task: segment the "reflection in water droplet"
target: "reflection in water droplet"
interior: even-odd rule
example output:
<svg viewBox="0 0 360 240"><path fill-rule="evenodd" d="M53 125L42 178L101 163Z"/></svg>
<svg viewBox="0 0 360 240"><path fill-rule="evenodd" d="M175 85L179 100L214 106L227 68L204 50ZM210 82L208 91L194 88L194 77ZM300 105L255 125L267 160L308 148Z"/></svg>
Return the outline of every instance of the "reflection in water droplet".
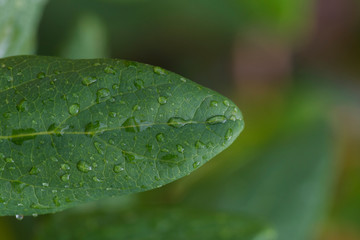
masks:
<svg viewBox="0 0 360 240"><path fill-rule="evenodd" d="M28 102L24 99L22 99L16 106L17 110L20 112L24 112L28 110Z"/></svg>
<svg viewBox="0 0 360 240"><path fill-rule="evenodd" d="M16 217L16 219L20 221L23 220L24 216L19 214L18 214L14 217Z"/></svg>
<svg viewBox="0 0 360 240"><path fill-rule="evenodd" d="M80 105L78 104L74 104L69 107L69 112L71 115L75 115L78 114L80 109Z"/></svg>
<svg viewBox="0 0 360 240"><path fill-rule="evenodd" d="M170 118L168 122L169 125L175 128L179 128L182 127L187 124L191 122L189 121L188 121L182 118L178 117L172 117L174 118Z"/></svg>
<svg viewBox="0 0 360 240"><path fill-rule="evenodd" d="M44 72L40 72L37 74L37 78L40 79L45 78L45 76L46 76Z"/></svg>
<svg viewBox="0 0 360 240"><path fill-rule="evenodd" d="M113 170L115 173L119 173L124 170L123 166L121 165L115 165L113 169Z"/></svg>
<svg viewBox="0 0 360 240"><path fill-rule="evenodd" d="M206 120L207 123L212 125L216 124L225 123L227 120L225 116L221 115L219 115L211 117Z"/></svg>
<svg viewBox="0 0 360 240"><path fill-rule="evenodd" d="M158 102L162 105L163 105L167 103L167 98L163 96L161 96L158 98Z"/></svg>
<svg viewBox="0 0 360 240"><path fill-rule="evenodd" d="M165 139L163 133L160 133L156 135L156 138L158 142L163 142Z"/></svg>
<svg viewBox="0 0 360 240"><path fill-rule="evenodd" d="M167 73L165 69L164 69L160 67L156 66L154 68L153 67L154 73L161 75L165 75Z"/></svg>
<svg viewBox="0 0 360 240"><path fill-rule="evenodd" d="M98 80L94 77L86 77L82 80L82 84L86 86L88 86L96 82Z"/></svg>
<svg viewBox="0 0 360 240"><path fill-rule="evenodd" d="M225 135L225 138L228 142L233 136L233 132L231 128L229 129L228 130Z"/></svg>
<svg viewBox="0 0 360 240"><path fill-rule="evenodd" d="M78 170L82 172L86 173L92 170L92 166L90 166L87 162L83 161L79 161L77 165Z"/></svg>

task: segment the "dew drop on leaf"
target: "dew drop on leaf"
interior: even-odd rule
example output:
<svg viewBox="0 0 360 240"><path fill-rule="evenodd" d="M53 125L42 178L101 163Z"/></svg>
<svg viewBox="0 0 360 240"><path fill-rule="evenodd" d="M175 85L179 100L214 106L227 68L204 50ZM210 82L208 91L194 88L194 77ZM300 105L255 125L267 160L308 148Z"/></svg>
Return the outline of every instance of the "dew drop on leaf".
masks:
<svg viewBox="0 0 360 240"><path fill-rule="evenodd" d="M199 167L200 166L200 162L198 161L193 163L193 168L195 169Z"/></svg>
<svg viewBox="0 0 360 240"><path fill-rule="evenodd" d="M60 177L63 182L65 182L69 181L70 177L70 174L65 174Z"/></svg>
<svg viewBox="0 0 360 240"><path fill-rule="evenodd" d="M163 142L165 139L163 133L158 133L156 136L157 141L159 142Z"/></svg>
<svg viewBox="0 0 360 240"><path fill-rule="evenodd" d="M69 112L71 115L75 115L79 113L80 107L80 105L78 104L72 104L69 108Z"/></svg>
<svg viewBox="0 0 360 240"><path fill-rule="evenodd" d="M205 144L200 141L196 141L195 146L197 149L203 149L205 146Z"/></svg>
<svg viewBox="0 0 360 240"><path fill-rule="evenodd" d="M211 117L206 120L207 123L212 125L221 123L225 123L227 120L225 116L221 115L219 115Z"/></svg>
<svg viewBox="0 0 360 240"><path fill-rule="evenodd" d="M176 145L177 149L177 150L179 153L183 153L184 151L184 147L181 145Z"/></svg>
<svg viewBox="0 0 360 240"><path fill-rule="evenodd" d="M24 99L22 99L16 106L17 110L20 112L24 112L28 110L28 102Z"/></svg>
<svg viewBox="0 0 360 240"><path fill-rule="evenodd" d="M230 106L230 104L228 100L224 100L223 103L225 106Z"/></svg>
<svg viewBox="0 0 360 240"><path fill-rule="evenodd" d="M70 166L68 164L64 163L65 164L61 164L61 169L65 171L70 170Z"/></svg>
<svg viewBox="0 0 360 240"><path fill-rule="evenodd" d="M103 89L99 89L97 92L97 101L99 104L99 102L107 99L110 98L110 90L106 88L101 88Z"/></svg>
<svg viewBox="0 0 360 240"><path fill-rule="evenodd" d="M218 106L218 102L216 101L211 101L210 104L211 107L217 107Z"/></svg>
<svg viewBox="0 0 360 240"><path fill-rule="evenodd" d="M46 76L44 72L40 72L37 74L37 78L40 79L45 78L45 76Z"/></svg>
<svg viewBox="0 0 360 240"><path fill-rule="evenodd" d="M104 155L104 151L103 151L101 143L97 142L94 142L94 145L96 149L99 154Z"/></svg>
<svg viewBox="0 0 360 240"><path fill-rule="evenodd" d="M140 89L144 87L144 81L140 79L138 79L134 81L134 86L138 89Z"/></svg>
<svg viewBox="0 0 360 240"><path fill-rule="evenodd" d="M38 167L34 166L33 166L29 172L30 175L35 175L39 174L40 170Z"/></svg>
<svg viewBox="0 0 360 240"><path fill-rule="evenodd" d="M116 72L112 66L107 66L104 70L105 73L111 74L115 74Z"/></svg>
<svg viewBox="0 0 360 240"><path fill-rule="evenodd" d="M87 163L88 162L83 161L79 161L77 165L78 170L82 172L86 173L92 170L92 166Z"/></svg>
<svg viewBox="0 0 360 240"><path fill-rule="evenodd" d="M233 136L233 131L230 127L230 129L228 129L225 135L225 138L228 142Z"/></svg>
<svg viewBox="0 0 360 240"><path fill-rule="evenodd" d="M168 122L169 125L175 128L179 128L184 126L185 125L189 123L190 122L182 118L178 117L172 117L174 118L170 118Z"/></svg>
<svg viewBox="0 0 360 240"><path fill-rule="evenodd" d="M166 70L160 67L156 66L153 68L154 72L155 73L159 75L165 75L166 74Z"/></svg>
<svg viewBox="0 0 360 240"><path fill-rule="evenodd" d="M16 214L15 218L20 221L23 220L24 216L19 214Z"/></svg>
<svg viewBox="0 0 360 240"><path fill-rule="evenodd" d="M167 103L167 98L163 96L161 96L158 98L158 102L162 105L163 105Z"/></svg>
<svg viewBox="0 0 360 240"><path fill-rule="evenodd" d="M9 157L5 158L5 161L8 163L14 163L14 162L13 158Z"/></svg>
<svg viewBox="0 0 360 240"><path fill-rule="evenodd" d="M85 77L84 79L83 77L82 83L83 85L88 86L96 82L97 80L96 78L92 77Z"/></svg>
<svg viewBox="0 0 360 240"><path fill-rule="evenodd" d="M113 167L113 171L116 173L119 173L124 170L123 166L121 165L116 165Z"/></svg>

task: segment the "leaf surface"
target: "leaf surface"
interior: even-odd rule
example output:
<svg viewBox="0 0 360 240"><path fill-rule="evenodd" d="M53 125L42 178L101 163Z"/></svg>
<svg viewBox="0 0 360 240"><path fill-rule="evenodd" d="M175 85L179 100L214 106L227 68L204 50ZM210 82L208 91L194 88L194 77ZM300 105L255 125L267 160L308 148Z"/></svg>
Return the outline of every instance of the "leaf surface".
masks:
<svg viewBox="0 0 360 240"><path fill-rule="evenodd" d="M75 205L109 196L117 196L156 188L189 174L231 144L242 130L244 125L240 111L230 100L189 80L161 68L139 63L121 60L104 59L82 60L70 60L58 58L30 56L20 56L0 59L0 215L20 214L24 215L49 213L59 211Z"/></svg>

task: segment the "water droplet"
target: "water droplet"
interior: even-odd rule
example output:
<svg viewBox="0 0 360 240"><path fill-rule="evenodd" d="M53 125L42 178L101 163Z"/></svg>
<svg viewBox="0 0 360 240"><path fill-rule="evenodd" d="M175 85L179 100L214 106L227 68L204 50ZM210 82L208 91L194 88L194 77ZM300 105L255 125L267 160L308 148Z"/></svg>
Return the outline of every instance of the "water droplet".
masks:
<svg viewBox="0 0 360 240"><path fill-rule="evenodd" d="M200 166L200 162L198 161L193 163L193 168L195 169L199 167Z"/></svg>
<svg viewBox="0 0 360 240"><path fill-rule="evenodd" d="M42 183L42 186L47 187L49 186L49 183Z"/></svg>
<svg viewBox="0 0 360 240"><path fill-rule="evenodd" d="M113 139L109 139L108 143L112 145L115 145L115 141Z"/></svg>
<svg viewBox="0 0 360 240"><path fill-rule="evenodd" d="M123 166L121 165L116 165L113 167L113 171L116 173L119 173L124 170Z"/></svg>
<svg viewBox="0 0 360 240"><path fill-rule="evenodd" d="M29 172L30 175L36 175L40 173L40 169L38 167L34 166L33 166Z"/></svg>
<svg viewBox="0 0 360 240"><path fill-rule="evenodd" d="M182 127L187 124L191 122L189 121L188 121L182 118L178 117L172 117L174 118L170 118L168 122L169 125L175 128L179 128Z"/></svg>
<svg viewBox="0 0 360 240"><path fill-rule="evenodd" d="M56 197L53 197L53 201L56 206L60 206L60 201L58 196L54 196Z"/></svg>
<svg viewBox="0 0 360 240"><path fill-rule="evenodd" d="M28 187L28 185L19 181L15 181L11 182L11 185L14 191L18 193L21 193L25 187Z"/></svg>
<svg viewBox="0 0 360 240"><path fill-rule="evenodd" d="M112 89L116 90L117 88L118 90L119 86L118 84L114 84L112 87Z"/></svg>
<svg viewBox="0 0 360 240"><path fill-rule="evenodd" d="M98 103L105 100L110 98L110 90L106 88L101 88L103 89L99 89L97 92L97 101Z"/></svg>
<svg viewBox="0 0 360 240"><path fill-rule="evenodd" d="M93 179L93 181L98 182L102 182L104 180L97 178L99 177L94 176Z"/></svg>
<svg viewBox="0 0 360 240"><path fill-rule="evenodd" d="M122 125L126 132L131 132L133 133L142 131L148 128L149 126L150 125L145 122L143 124L138 120L134 117L129 117Z"/></svg>
<svg viewBox="0 0 360 240"><path fill-rule="evenodd" d="M5 158L5 161L8 163L14 163L14 162L13 158L9 157Z"/></svg>
<svg viewBox="0 0 360 240"><path fill-rule="evenodd" d="M97 142L94 142L94 145L99 154L104 155L104 151L103 151L101 143Z"/></svg>
<svg viewBox="0 0 360 240"><path fill-rule="evenodd" d="M167 103L167 98L163 96L161 96L158 98L158 102L162 105L163 105Z"/></svg>
<svg viewBox="0 0 360 240"><path fill-rule="evenodd" d="M132 109L134 111L140 110L142 108L138 105L134 105Z"/></svg>
<svg viewBox="0 0 360 240"><path fill-rule="evenodd" d="M233 131L230 127L230 130L229 128L225 135L225 138L228 142L233 136Z"/></svg>
<svg viewBox="0 0 360 240"><path fill-rule="evenodd" d="M78 170L82 172L86 173L92 170L92 166L90 166L87 162L83 161L79 161L77 165Z"/></svg>
<svg viewBox="0 0 360 240"><path fill-rule="evenodd" d="M60 177L63 182L65 182L69 181L70 177L70 174L66 173L68 174L65 174Z"/></svg>
<svg viewBox="0 0 360 240"><path fill-rule="evenodd" d="M223 103L225 106L230 106L230 104L228 100L224 100Z"/></svg>
<svg viewBox="0 0 360 240"><path fill-rule="evenodd" d="M161 133L160 133L156 135L156 138L158 142L163 142L165 139L163 134Z"/></svg>
<svg viewBox="0 0 360 240"><path fill-rule="evenodd" d="M237 119L235 115L232 115L230 118L231 121L236 121L236 119Z"/></svg>
<svg viewBox="0 0 360 240"><path fill-rule="evenodd" d="M160 67L156 66L153 68L154 72L155 73L160 75L164 75L168 72L166 70Z"/></svg>
<svg viewBox="0 0 360 240"><path fill-rule="evenodd" d="M12 134L13 138L12 136L11 141L17 145L22 145L24 141L30 140L35 138L36 136L37 135L32 134L36 132L35 129L31 128L27 128L29 129L13 129Z"/></svg>
<svg viewBox="0 0 360 240"><path fill-rule="evenodd" d="M99 132L100 129L106 128L106 125L102 123L98 122L100 121L94 121L96 122L91 122L86 125L85 128L85 133L86 131L87 135L92 136Z"/></svg>
<svg viewBox="0 0 360 240"><path fill-rule="evenodd" d="M18 214L14 217L16 217L16 219L20 221L23 220L24 216L19 214Z"/></svg>
<svg viewBox="0 0 360 240"><path fill-rule="evenodd" d="M211 107L217 107L218 106L218 102L216 101L211 101L210 104Z"/></svg>
<svg viewBox="0 0 360 240"><path fill-rule="evenodd" d="M21 112L24 112L28 110L28 102L24 99L22 99L16 106L17 110Z"/></svg>
<svg viewBox="0 0 360 240"><path fill-rule="evenodd" d="M94 77L86 77L82 80L82 84L86 86L88 86L96 82L98 80Z"/></svg>
<svg viewBox="0 0 360 240"><path fill-rule="evenodd" d="M115 118L117 114L115 113L117 112L109 112L108 116L109 114L109 117Z"/></svg>
<svg viewBox="0 0 360 240"><path fill-rule="evenodd" d="M219 115L211 117L206 120L207 123L212 125L217 124L224 123L228 120L227 119L225 116L221 115Z"/></svg>
<svg viewBox="0 0 360 240"><path fill-rule="evenodd" d="M205 144L200 141L196 141L195 146L197 149L203 149L205 146Z"/></svg>
<svg viewBox="0 0 360 240"><path fill-rule="evenodd" d="M54 74L57 75L61 73L59 70L54 70Z"/></svg>
<svg viewBox="0 0 360 240"><path fill-rule="evenodd" d="M184 78L182 77L181 76L180 81L184 82L188 81Z"/></svg>
<svg viewBox="0 0 360 240"><path fill-rule="evenodd" d="M40 79L45 78L45 76L46 76L44 72L40 72L37 74L37 78Z"/></svg>
<svg viewBox="0 0 360 240"><path fill-rule="evenodd" d="M134 154L125 152L123 152L123 154L125 158L125 160L129 163L133 163L136 158Z"/></svg>
<svg viewBox="0 0 360 240"><path fill-rule="evenodd" d="M70 166L68 164L64 163L65 164L61 164L61 169L65 171L70 170Z"/></svg>
<svg viewBox="0 0 360 240"><path fill-rule="evenodd" d="M43 205L42 205L38 203L34 203L30 205L31 208L36 209L47 209L51 207Z"/></svg>
<svg viewBox="0 0 360 240"><path fill-rule="evenodd" d="M140 89L144 87L144 81L140 79L138 79L134 81L134 86L138 89Z"/></svg>
<svg viewBox="0 0 360 240"><path fill-rule="evenodd" d="M74 104L69 107L69 112L71 115L75 115L78 114L80 109L80 105L78 104Z"/></svg>
<svg viewBox="0 0 360 240"><path fill-rule="evenodd" d="M105 73L111 74L115 74L116 72L112 66L107 66L104 70Z"/></svg>
<svg viewBox="0 0 360 240"><path fill-rule="evenodd" d="M177 150L179 153L183 153L184 151L184 147L181 145L176 145L177 149Z"/></svg>
<svg viewBox="0 0 360 240"><path fill-rule="evenodd" d="M33 213L32 216L34 217L38 217L38 214L37 213Z"/></svg>

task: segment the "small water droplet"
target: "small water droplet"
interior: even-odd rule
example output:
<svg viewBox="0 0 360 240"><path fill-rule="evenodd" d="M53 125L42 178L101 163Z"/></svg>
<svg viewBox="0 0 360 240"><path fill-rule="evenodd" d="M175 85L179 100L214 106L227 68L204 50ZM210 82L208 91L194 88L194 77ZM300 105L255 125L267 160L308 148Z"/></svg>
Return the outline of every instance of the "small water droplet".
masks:
<svg viewBox="0 0 360 240"><path fill-rule="evenodd" d="M78 170L82 172L86 173L92 170L92 166L90 166L87 162L83 161L79 161L77 165Z"/></svg>
<svg viewBox="0 0 360 240"><path fill-rule="evenodd" d="M97 142L94 142L94 145L99 154L104 155L104 151L103 151L101 143Z"/></svg>
<svg viewBox="0 0 360 240"><path fill-rule="evenodd" d="M24 112L28 110L28 102L24 99L22 99L16 106L17 110L20 112Z"/></svg>
<svg viewBox="0 0 360 240"><path fill-rule="evenodd" d="M40 169L38 167L34 166L33 166L29 172L30 175L36 175L40 173Z"/></svg>
<svg viewBox="0 0 360 240"><path fill-rule="evenodd" d="M112 89L116 90L117 88L118 90L119 86L118 84L114 84L112 87Z"/></svg>
<svg viewBox="0 0 360 240"><path fill-rule="evenodd" d="M221 115L219 115L211 117L206 120L207 123L213 125L217 124L224 123L228 120L227 119L225 116Z"/></svg>
<svg viewBox="0 0 360 240"><path fill-rule="evenodd" d="M37 78L40 79L45 78L45 76L46 76L44 72L40 72L37 74Z"/></svg>
<svg viewBox="0 0 360 240"><path fill-rule="evenodd" d="M177 146L176 144L177 150L179 153L183 153L184 151L184 147L183 146L178 144Z"/></svg>
<svg viewBox="0 0 360 240"><path fill-rule="evenodd" d="M115 141L113 139L109 139L108 143L112 145L115 145Z"/></svg>
<svg viewBox="0 0 360 240"><path fill-rule="evenodd" d="M225 135L225 138L228 142L233 136L233 131L230 127L230 130L229 128Z"/></svg>
<svg viewBox="0 0 360 240"><path fill-rule="evenodd" d="M156 138L158 142L163 142L165 139L163 133L160 133L156 135Z"/></svg>
<svg viewBox="0 0 360 240"><path fill-rule="evenodd" d="M232 115L230 118L231 121L236 121L236 119L237 119L235 115Z"/></svg>
<svg viewBox="0 0 360 240"><path fill-rule="evenodd" d="M110 90L106 88L101 88L103 89L99 89L97 92L97 101L98 103L105 100L110 98Z"/></svg>
<svg viewBox="0 0 360 240"><path fill-rule="evenodd" d="M164 75L168 72L166 70L160 67L156 66L153 68L154 72L155 73L159 75Z"/></svg>
<svg viewBox="0 0 360 240"><path fill-rule="evenodd" d="M225 106L230 106L230 104L228 100L224 100L223 103Z"/></svg>
<svg viewBox="0 0 360 240"><path fill-rule="evenodd" d="M83 77L82 83L83 85L88 86L96 82L98 80L94 77L85 77L84 79Z"/></svg>
<svg viewBox="0 0 360 240"><path fill-rule="evenodd" d="M72 115L76 115L78 114L80 109L80 105L78 104L74 104L70 106L69 109L69 113Z"/></svg>
<svg viewBox="0 0 360 240"><path fill-rule="evenodd" d="M70 177L70 174L66 173L68 174L65 174L60 177L63 182L65 182L69 181Z"/></svg>
<svg viewBox="0 0 360 240"><path fill-rule="evenodd" d="M116 165L113 167L113 171L116 173L119 173L123 171L124 169L122 165Z"/></svg>
<svg viewBox="0 0 360 240"><path fill-rule="evenodd" d="M116 72L112 66L107 66L104 70L105 73L111 74L115 74Z"/></svg>
<svg viewBox="0 0 360 240"><path fill-rule="evenodd" d="M180 81L184 82L188 81L183 77L182 78L181 76Z"/></svg>
<svg viewBox="0 0 360 240"><path fill-rule="evenodd" d="M191 122L189 121L188 121L182 118L178 117L172 117L174 118L170 118L168 122L169 125L175 128L179 128L182 127L187 124Z"/></svg>
<svg viewBox="0 0 360 240"><path fill-rule="evenodd" d="M23 220L24 216L19 214L15 214L17 215L15 216L18 221L19 219L19 221Z"/></svg>
<svg viewBox="0 0 360 240"><path fill-rule="evenodd" d="M65 171L70 170L70 166L68 164L64 163L65 164L61 164L61 169Z"/></svg>
<svg viewBox="0 0 360 240"><path fill-rule="evenodd" d="M142 108L138 105L134 105L132 109L134 111L140 110Z"/></svg>
<svg viewBox="0 0 360 240"><path fill-rule="evenodd" d="M102 182L104 180L97 178L99 177L94 176L93 179L93 181L98 182Z"/></svg>
<svg viewBox="0 0 360 240"><path fill-rule="evenodd" d="M158 98L158 102L162 105L163 105L167 103L167 98L163 96L161 96Z"/></svg>
<svg viewBox="0 0 360 240"><path fill-rule="evenodd" d="M134 86L138 89L140 89L144 87L144 81L140 79L138 79L134 81Z"/></svg>
<svg viewBox="0 0 360 240"><path fill-rule="evenodd" d="M8 163L14 163L14 162L13 158L9 157L5 158L5 161Z"/></svg>
<svg viewBox="0 0 360 240"><path fill-rule="evenodd" d="M56 75L60 74L61 72L58 70L54 70L53 74L54 73Z"/></svg>
<svg viewBox="0 0 360 240"><path fill-rule="evenodd" d="M53 197L53 201L56 206L60 206L60 201L58 196L54 196L56 197Z"/></svg>
<svg viewBox="0 0 360 240"><path fill-rule="evenodd" d="M38 214L37 213L33 213L32 216L34 217L38 217Z"/></svg>
<svg viewBox="0 0 360 240"><path fill-rule="evenodd" d="M197 149L201 149L205 148L205 144L204 143L200 141L196 141L195 146Z"/></svg>
<svg viewBox="0 0 360 240"><path fill-rule="evenodd" d="M42 186L47 187L49 186L49 183L42 183Z"/></svg>
<svg viewBox="0 0 360 240"><path fill-rule="evenodd" d="M199 167L200 166L200 162L198 161L193 163L193 168L195 169Z"/></svg>
<svg viewBox="0 0 360 240"><path fill-rule="evenodd" d="M216 101L211 101L210 104L211 107L217 107L218 106L218 102Z"/></svg>
<svg viewBox="0 0 360 240"><path fill-rule="evenodd" d="M108 116L109 114L109 117L115 118L117 114L115 113L117 112L109 112Z"/></svg>

